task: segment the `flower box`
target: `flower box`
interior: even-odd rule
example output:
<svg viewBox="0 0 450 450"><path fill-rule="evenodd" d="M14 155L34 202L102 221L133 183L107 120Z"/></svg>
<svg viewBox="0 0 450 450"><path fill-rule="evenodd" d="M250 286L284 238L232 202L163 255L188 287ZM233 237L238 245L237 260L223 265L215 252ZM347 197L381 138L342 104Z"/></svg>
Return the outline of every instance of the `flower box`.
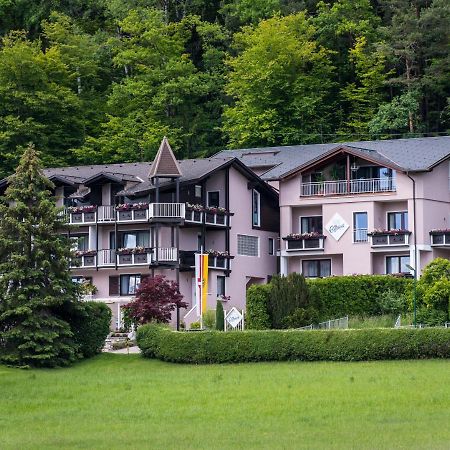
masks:
<svg viewBox="0 0 450 450"><path fill-rule="evenodd" d="M116 206L116 210L119 211L145 210L149 208L149 204L145 202L140 202L138 203L130 203L120 204Z"/></svg>
<svg viewBox="0 0 450 450"><path fill-rule="evenodd" d="M310 233L306 233L298 234L292 233L294 234L290 234L283 238L283 240L291 241L296 240L313 240L322 239L326 237L321 233L316 232L312 232Z"/></svg>

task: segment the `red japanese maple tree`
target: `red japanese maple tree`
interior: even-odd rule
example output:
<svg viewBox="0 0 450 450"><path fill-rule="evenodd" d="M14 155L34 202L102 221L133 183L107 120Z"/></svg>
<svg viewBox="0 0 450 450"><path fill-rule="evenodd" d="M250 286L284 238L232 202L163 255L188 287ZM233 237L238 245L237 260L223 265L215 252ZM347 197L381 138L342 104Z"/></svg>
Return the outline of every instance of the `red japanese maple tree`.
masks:
<svg viewBox="0 0 450 450"><path fill-rule="evenodd" d="M182 301L183 297L179 290L178 284L172 280L166 280L165 276L157 275L154 277L147 277L142 280L136 292L135 299L122 307L126 316L133 322L137 324L144 324L153 321L168 323L171 317L171 314L177 307L182 308L189 306Z"/></svg>

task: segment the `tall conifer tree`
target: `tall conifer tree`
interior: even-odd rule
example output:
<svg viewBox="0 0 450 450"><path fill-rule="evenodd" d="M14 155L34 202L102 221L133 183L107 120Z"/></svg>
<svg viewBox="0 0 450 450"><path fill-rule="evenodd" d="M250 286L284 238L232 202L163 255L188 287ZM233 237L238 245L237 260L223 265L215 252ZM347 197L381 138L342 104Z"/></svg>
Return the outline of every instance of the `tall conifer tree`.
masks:
<svg viewBox="0 0 450 450"><path fill-rule="evenodd" d="M76 358L76 347L69 324L58 316L58 312L77 302L77 288L71 280L69 270L69 262L71 251L69 240L57 233L63 225L51 194L52 184L43 174L37 152L30 144L23 155L14 175L10 177L5 196L0 201L0 361L13 366L59 366L68 364Z"/></svg>

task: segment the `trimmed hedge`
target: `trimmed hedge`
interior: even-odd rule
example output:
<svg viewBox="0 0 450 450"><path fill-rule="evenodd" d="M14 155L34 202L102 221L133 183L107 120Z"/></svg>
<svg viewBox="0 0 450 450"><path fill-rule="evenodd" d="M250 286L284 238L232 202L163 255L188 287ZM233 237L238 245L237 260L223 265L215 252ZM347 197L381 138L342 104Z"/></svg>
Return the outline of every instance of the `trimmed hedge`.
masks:
<svg viewBox="0 0 450 450"><path fill-rule="evenodd" d="M284 330L251 331L222 333L213 331L195 333L175 332L154 324L140 326L137 333L137 342L144 356L171 362L200 364L207 363L227 363L294 360L315 361L323 360L340 361L439 358L450 358L450 329L372 329L350 330L318 330L312 331Z"/></svg>
<svg viewBox="0 0 450 450"><path fill-rule="evenodd" d="M247 291L246 306L246 327L249 329L266 329L270 328L271 323L268 311L271 285L267 284L261 285L255 284L250 286Z"/></svg>
<svg viewBox="0 0 450 450"><path fill-rule="evenodd" d="M370 316L382 313L380 306L379 301L383 293L389 290L400 297L404 295L404 310L408 310L408 304L406 296L412 289L413 280L409 278L403 278L386 275L354 275L348 276L329 277L320 279L311 279L307 281L310 289L310 293L311 297L320 303L323 309L322 314L329 318L350 315Z"/></svg>

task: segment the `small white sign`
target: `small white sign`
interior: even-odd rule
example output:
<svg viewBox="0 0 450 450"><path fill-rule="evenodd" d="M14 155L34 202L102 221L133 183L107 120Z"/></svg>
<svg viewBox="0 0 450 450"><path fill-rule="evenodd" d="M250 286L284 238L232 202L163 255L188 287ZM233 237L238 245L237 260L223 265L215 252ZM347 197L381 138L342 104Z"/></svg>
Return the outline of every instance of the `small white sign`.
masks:
<svg viewBox="0 0 450 450"><path fill-rule="evenodd" d="M236 307L233 307L226 315L225 319L228 324L231 325L232 328L236 328L241 322L243 320L243 316Z"/></svg>
<svg viewBox="0 0 450 450"><path fill-rule="evenodd" d="M327 222L326 229L331 236L337 241L339 240L349 227L349 224L337 213L336 213L328 223Z"/></svg>

